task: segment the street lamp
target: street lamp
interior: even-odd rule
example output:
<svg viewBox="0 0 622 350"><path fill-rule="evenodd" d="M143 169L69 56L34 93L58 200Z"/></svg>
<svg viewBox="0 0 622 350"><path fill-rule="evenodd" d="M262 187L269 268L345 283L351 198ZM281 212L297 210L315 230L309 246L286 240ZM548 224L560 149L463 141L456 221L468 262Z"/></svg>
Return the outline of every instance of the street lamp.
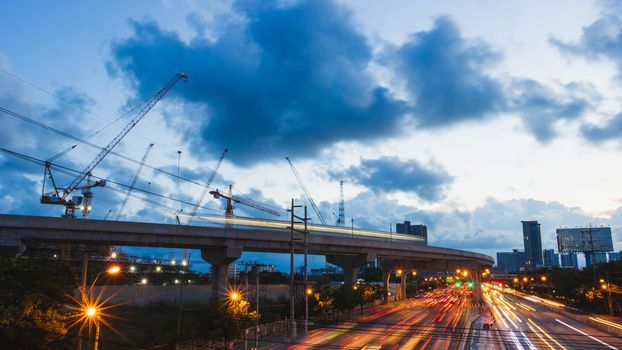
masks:
<svg viewBox="0 0 622 350"><path fill-rule="evenodd" d="M115 275L120 273L121 271L121 267L118 265L112 265L107 269L107 273L110 275Z"/></svg>
<svg viewBox="0 0 622 350"><path fill-rule="evenodd" d="M547 277L543 275L542 277L541 275L541 280L542 282L546 282L547 281Z"/></svg>

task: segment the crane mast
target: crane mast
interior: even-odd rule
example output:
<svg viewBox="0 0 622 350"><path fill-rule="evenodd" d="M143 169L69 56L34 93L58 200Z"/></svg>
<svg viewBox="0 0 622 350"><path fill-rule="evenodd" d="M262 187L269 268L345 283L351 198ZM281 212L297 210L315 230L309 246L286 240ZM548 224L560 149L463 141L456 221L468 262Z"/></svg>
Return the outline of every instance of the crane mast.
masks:
<svg viewBox="0 0 622 350"><path fill-rule="evenodd" d="M54 188L52 193L45 193L45 178L44 179L44 185L40 202L43 204L65 205L65 217L75 218L75 209L76 205L82 205L84 218L90 213L92 194L89 190L94 187L105 186L105 182L99 181L92 184L88 179L95 168L113 149L160 100L181 80L187 80L187 75L183 72L177 74L161 89L150 99L146 103L134 118L111 140L79 175L75 177L69 185L63 188L58 188L51 172L51 164L46 161L44 178L49 177ZM81 188L84 201L78 197L74 199L67 199L72 192ZM87 185L81 187L80 184L87 178Z"/></svg>
<svg viewBox="0 0 622 350"><path fill-rule="evenodd" d="M293 172L307 199L321 223L321 224L326 225L326 223L313 199L310 194L303 182L300 176L293 163L289 157L285 157L285 158L288 162Z"/></svg>
<svg viewBox="0 0 622 350"><path fill-rule="evenodd" d="M135 187L137 181L145 163L147 158L153 147L155 143L150 143L147 148L141 160L141 162L133 178L129 189L124 200L117 213L116 220L119 220L121 217L125 207Z"/></svg>
<svg viewBox="0 0 622 350"><path fill-rule="evenodd" d="M197 201L187 221L187 225L190 225L196 215L197 211L204 199L209 189L209 187L213 181L222 162L225 156L229 149L225 149L221 155L214 169L210 175L207 182L204 186L204 188Z"/></svg>

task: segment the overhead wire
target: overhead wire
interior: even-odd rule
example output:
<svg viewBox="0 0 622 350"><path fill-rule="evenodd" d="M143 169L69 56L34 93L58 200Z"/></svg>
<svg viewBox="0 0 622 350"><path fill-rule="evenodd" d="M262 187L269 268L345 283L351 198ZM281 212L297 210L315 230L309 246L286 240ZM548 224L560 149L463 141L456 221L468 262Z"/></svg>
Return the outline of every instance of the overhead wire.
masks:
<svg viewBox="0 0 622 350"><path fill-rule="evenodd" d="M86 109L79 105L65 99L21 77L7 70L0 67L0 71L23 84L27 85L47 95L56 99L81 111L104 121L109 123L94 134L96 134L113 124L114 124L120 119L132 111L143 105L152 98L147 99L123 113L119 117L112 121L100 115ZM136 133L140 137L152 142L154 141L146 137ZM173 149L169 147L162 146L171 150Z"/></svg>
<svg viewBox="0 0 622 350"><path fill-rule="evenodd" d="M0 106L0 112L1 112L32 124L65 137L94 148L101 150L104 148L91 142L50 126L21 114L10 110L4 107ZM144 166L152 170L178 179L184 181L203 187L205 187L205 184L177 175L176 174L150 165L145 163ZM129 157L114 151L109 153L118 157L136 164L140 164L140 161Z"/></svg>
<svg viewBox="0 0 622 350"><path fill-rule="evenodd" d="M21 153L13 151L0 147L0 152L6 153L21 159L40 165L45 165L46 161ZM134 191L140 192L146 194L187 205L194 205L194 204L183 200L139 188L135 188ZM104 180L108 185L103 188L108 188L126 194L126 191L112 187L109 187L108 184L112 184L118 186L129 188L130 186L113 180L93 175L90 177L96 180ZM56 164L50 163L50 166L56 171L70 176L74 176L80 173L80 171ZM132 196L156 205L161 205L157 202L147 199L132 194ZM220 213L218 210L203 206L199 207L203 209ZM175 210L171 207L164 206L168 209Z"/></svg>

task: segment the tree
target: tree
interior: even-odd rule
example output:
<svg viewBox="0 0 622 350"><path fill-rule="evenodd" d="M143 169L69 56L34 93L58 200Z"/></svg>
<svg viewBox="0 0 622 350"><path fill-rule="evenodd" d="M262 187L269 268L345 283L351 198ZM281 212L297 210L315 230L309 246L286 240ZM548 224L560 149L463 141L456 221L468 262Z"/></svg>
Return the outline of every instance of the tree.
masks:
<svg viewBox="0 0 622 350"><path fill-rule="evenodd" d="M56 262L42 261L27 259L20 260L8 259L0 259L0 348L13 349L65 349L70 347L70 339L67 335L68 331L64 322L65 316L62 311L74 284L71 272L68 266Z"/></svg>

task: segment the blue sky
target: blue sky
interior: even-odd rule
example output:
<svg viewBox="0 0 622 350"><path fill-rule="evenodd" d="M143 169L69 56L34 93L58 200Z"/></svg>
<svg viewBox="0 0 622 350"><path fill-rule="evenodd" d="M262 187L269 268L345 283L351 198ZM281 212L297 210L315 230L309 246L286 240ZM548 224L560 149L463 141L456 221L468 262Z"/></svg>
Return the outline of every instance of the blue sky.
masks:
<svg viewBox="0 0 622 350"><path fill-rule="evenodd" d="M147 163L176 173L178 149L182 151L180 173L186 178L204 183L224 147L230 150L213 186L224 189L232 182L237 190L262 203L284 208L292 197L304 202L304 196L283 157L292 157L326 219L338 210L339 180L344 179L346 213L360 227L383 229L404 219L428 224L431 244L488 253L522 247L520 220L540 220L545 248L555 247L555 228L580 225L612 225L615 249L622 249L622 198L619 194L622 123L622 13L616 1L370 1L187 1L33 2L0 2L0 106L77 136L88 137L91 142L104 146L129 119L109 123L163 86L178 71L189 73L188 83L178 85L114 150L134 159L140 159L148 143L156 143ZM0 154L0 213L59 215L58 208L39 205L42 168ZM45 159L72 145L72 141L1 113L0 146ZM190 202L196 201L199 186L146 169L138 182L138 187ZM164 209L132 198L123 219L174 223L175 210L191 211L190 206L177 202ZM110 156L96 170L96 175L128 184L137 164ZM92 218L101 218L121 205L123 194L97 188ZM95 150L80 146L58 160L60 164L81 170L96 154ZM243 257L285 264L285 257L256 254ZM210 198L202 215L222 212L222 204ZM237 215L258 214L240 206Z"/></svg>

